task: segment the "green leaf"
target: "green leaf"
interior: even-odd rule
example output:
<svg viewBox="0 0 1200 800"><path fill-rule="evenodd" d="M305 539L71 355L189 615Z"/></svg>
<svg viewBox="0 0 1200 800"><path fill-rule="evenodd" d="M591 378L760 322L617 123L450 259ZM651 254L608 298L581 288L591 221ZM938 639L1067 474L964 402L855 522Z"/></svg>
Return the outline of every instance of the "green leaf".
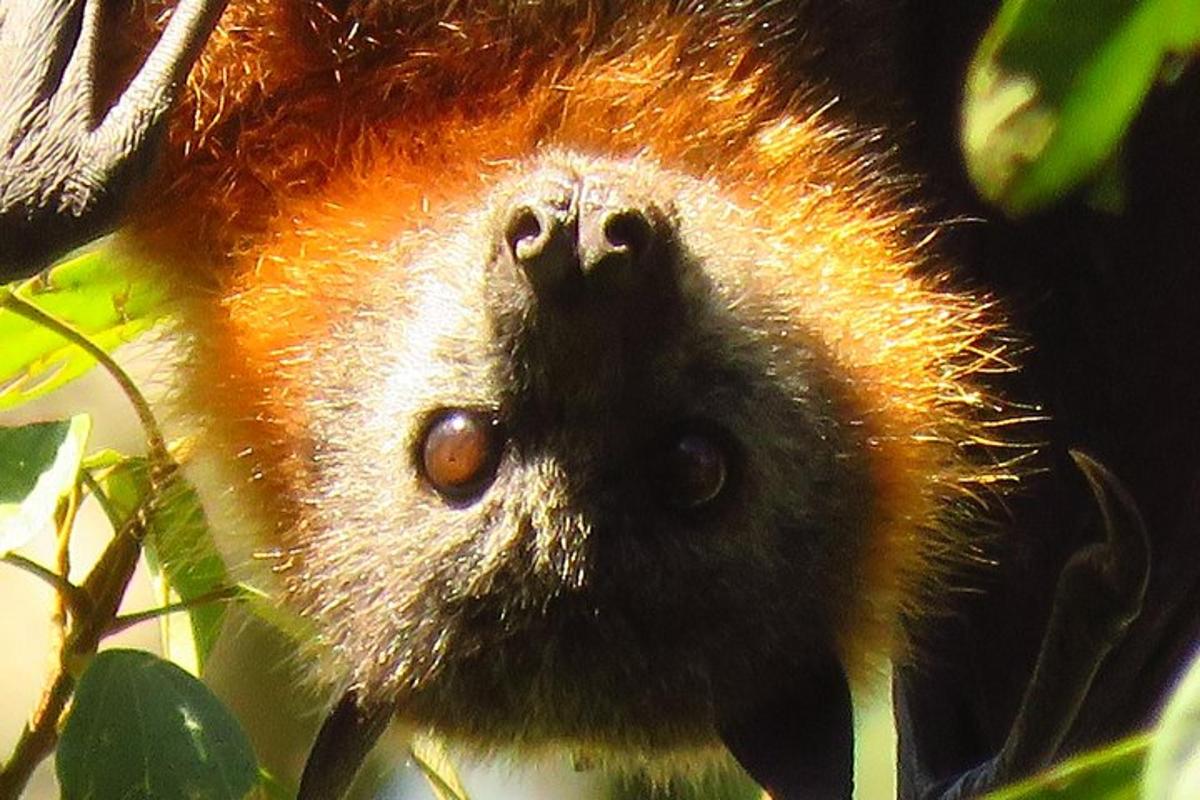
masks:
<svg viewBox="0 0 1200 800"><path fill-rule="evenodd" d="M238 722L205 685L180 668L149 653L135 650L108 650L97 655L82 676L57 749L56 769L64 800L242 800L258 782L255 756Z"/></svg>
<svg viewBox="0 0 1200 800"><path fill-rule="evenodd" d="M1150 736L1143 735L1128 739L1111 746L1079 756L1030 779L986 796L985 800L1135 800L1140 797L1141 777L1150 742Z"/></svg>
<svg viewBox="0 0 1200 800"><path fill-rule="evenodd" d="M144 550L153 578L164 583L160 588L160 598L165 603L170 600L168 589L185 601L202 597L230 585L229 575L212 538L198 495L182 476L177 474L160 491L152 506ZM190 608L186 614L172 614L161 617L165 652L169 658L195 674L200 674L221 630L226 614L226 604L212 601ZM150 492L147 461L141 457L125 459L98 477L111 507L123 521L144 505Z"/></svg>
<svg viewBox="0 0 1200 800"><path fill-rule="evenodd" d="M76 328L104 350L110 351L133 339L167 316L166 288L136 269L136 265L111 246L102 244L79 253L41 275L13 286L15 294ZM0 309L0 391L0 410L14 407L51 391L88 371L96 361L57 334L11 311Z"/></svg>
<svg viewBox="0 0 1200 800"><path fill-rule="evenodd" d="M1190 0L1007 0L979 47L967 76L961 136L969 170L980 193L1013 215L1020 215L1042 208L1093 176L1108 163L1169 56L1200 47L1200 4Z"/></svg>
<svg viewBox="0 0 1200 800"><path fill-rule="evenodd" d="M445 743L440 739L426 735L419 735L414 737L410 746L410 756L423 775L437 800L470 800L454 767Z"/></svg>
<svg viewBox="0 0 1200 800"><path fill-rule="evenodd" d="M76 483L83 452L91 429L91 419L86 415L79 415L67 420L32 424L20 427L0 427L0 555L18 548L42 532L52 531L55 512L61 500L72 491Z"/></svg>
<svg viewBox="0 0 1200 800"><path fill-rule="evenodd" d="M1163 0L1166 27L1163 33L1168 49L1174 53L1183 54L1200 50L1200 12L1194 0Z"/></svg>
<svg viewBox="0 0 1200 800"><path fill-rule="evenodd" d="M1144 795L1149 798L1177 798L1200 797L1200 655L1192 663L1170 700L1160 720L1147 763L1144 785Z"/></svg>

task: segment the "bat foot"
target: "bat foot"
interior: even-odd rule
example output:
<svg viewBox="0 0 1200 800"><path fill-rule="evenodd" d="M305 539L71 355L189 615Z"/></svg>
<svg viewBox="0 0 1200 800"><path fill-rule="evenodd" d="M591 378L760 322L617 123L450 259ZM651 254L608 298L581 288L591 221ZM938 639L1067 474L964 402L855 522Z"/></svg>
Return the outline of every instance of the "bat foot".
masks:
<svg viewBox="0 0 1200 800"><path fill-rule="evenodd" d="M156 142L180 87L226 4L226 0L181 0L165 30L136 76L110 109L100 115L96 108L96 63L105 49L101 0L0 0L0 281L34 273L57 256L106 232L114 226L130 190L147 172Z"/></svg>
<svg viewBox="0 0 1200 800"><path fill-rule="evenodd" d="M993 758L947 782L932 785L917 767L911 785L924 787L914 796L926 800L962 800L980 795L1048 767L1056 759L1101 665L1141 610L1147 587L1150 565L1149 538L1135 501L1119 480L1097 460L1079 451L1069 451L1088 483L1100 513L1103 540L1085 546L1070 557L1059 576L1049 619L1033 672L1003 746Z"/></svg>

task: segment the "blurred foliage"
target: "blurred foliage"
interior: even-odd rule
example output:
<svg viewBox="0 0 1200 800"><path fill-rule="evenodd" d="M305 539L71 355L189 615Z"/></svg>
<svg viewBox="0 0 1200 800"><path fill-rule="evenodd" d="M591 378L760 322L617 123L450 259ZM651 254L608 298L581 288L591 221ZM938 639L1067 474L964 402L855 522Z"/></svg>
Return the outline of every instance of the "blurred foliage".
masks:
<svg viewBox="0 0 1200 800"><path fill-rule="evenodd" d="M0 557L52 583L65 610L50 690L36 711L5 771L27 772L46 754L39 742L54 743L54 730L61 725L56 762L63 798L116 797L169 799L242 798L260 785L255 755L237 721L197 677L221 630L226 607L219 602L235 595L196 495L162 447L156 420L143 415L151 456L128 456L108 449L85 456L92 420L83 416L0 429ZM105 354L166 317L163 290L136 277L136 270L100 246L73 257L39 277L0 290L0 409L20 405L84 373L102 359L137 408L147 409L145 398ZM40 536L57 536L59 553L66 553L79 500L94 497L111 523L113 538L81 584L69 583L65 559L51 568L9 552ZM164 623L164 651L188 670L146 652L111 650L94 654L100 641L129 624L156 619ZM118 608L140 550L159 580L164 607L118 616ZM100 350L95 359L80 348L80 334ZM183 607L165 606L170 599L182 601Z"/></svg>
<svg viewBox="0 0 1200 800"><path fill-rule="evenodd" d="M1122 139L1155 80L1167 74L1172 61L1184 59L1200 49L1200 4L1192 0L1007 0L978 48L967 75L961 135L968 168L979 192L1014 217L1039 210L1113 166ZM1113 192L1120 181L1109 174L1102 183L1104 202L1109 208L1120 206Z"/></svg>
<svg viewBox="0 0 1200 800"><path fill-rule="evenodd" d="M1198 653L1176 689L1162 716L1148 759L1144 784L1144 796L1153 800L1200 798L1200 655Z"/></svg>
<svg viewBox="0 0 1200 800"><path fill-rule="evenodd" d="M64 642L63 663L83 671L62 727L57 756L58 774L64 798L118 797L190 800L194 798L242 798L259 781L254 755L236 720L196 677L219 632L226 608L215 602L198 603L184 614L167 614L161 608L100 623L112 626L102 637L135 620L176 617L174 625L193 644L183 662L192 672L145 652L110 650L91 657L88 643L73 651L91 615L116 612L102 610L102 587L118 575L96 580L109 549L83 585L70 586L62 574L55 578L73 618ZM86 414L71 419L0 428L0 485L5 503L0 504L0 536L6 552L40 535L57 535L61 543L70 538L74 515L63 512L67 498L94 496L111 520L114 539L134 536L135 527L144 532L147 554L152 553L167 586L184 601L231 596L223 563L218 558L194 490L174 471L165 484L152 487L146 458L123 456L109 449L83 458L91 425ZM54 571L20 558L12 563L46 577Z"/></svg>
<svg viewBox="0 0 1200 800"><path fill-rule="evenodd" d="M1143 769L1150 741L1150 736L1138 736L1067 761L1033 778L987 796L986 800L1132 800L1141 796L1140 786Z"/></svg>
<svg viewBox="0 0 1200 800"><path fill-rule="evenodd" d="M93 474L107 498L105 508L115 529L119 530L132 515L146 508L148 535L144 543L144 554L162 602L182 601L190 603L209 598L230 585L230 577L214 542L198 496L193 488L179 475L172 476L168 484L153 491L148 480L149 464L145 458L129 456L106 468L98 468ZM165 655L195 675L199 675L220 634L227 609L223 602L202 602L189 608L186 615L167 614L160 617ZM111 459L111 451L104 451L91 458L87 466Z"/></svg>

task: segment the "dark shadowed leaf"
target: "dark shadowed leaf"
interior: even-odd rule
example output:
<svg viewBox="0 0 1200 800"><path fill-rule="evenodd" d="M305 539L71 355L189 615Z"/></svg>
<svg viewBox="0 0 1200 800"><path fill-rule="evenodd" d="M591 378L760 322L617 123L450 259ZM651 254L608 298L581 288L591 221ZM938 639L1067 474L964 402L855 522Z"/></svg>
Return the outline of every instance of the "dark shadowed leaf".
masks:
<svg viewBox="0 0 1200 800"><path fill-rule="evenodd" d="M109 650L97 655L82 677L56 753L56 768L64 800L242 800L259 780L253 752L237 721L204 684L174 664L139 650Z"/></svg>
<svg viewBox="0 0 1200 800"><path fill-rule="evenodd" d="M1200 4L1190 0L1007 0L978 49L968 74L961 135L969 169L980 193L1015 216L1039 209L1090 178L1109 162L1168 57L1200 48Z"/></svg>
<svg viewBox="0 0 1200 800"><path fill-rule="evenodd" d="M39 423L18 427L0 427L0 555L21 546L41 532L53 530L54 513L60 501L70 493L75 485L82 456L91 428L90 417L79 415L67 420Z"/></svg>

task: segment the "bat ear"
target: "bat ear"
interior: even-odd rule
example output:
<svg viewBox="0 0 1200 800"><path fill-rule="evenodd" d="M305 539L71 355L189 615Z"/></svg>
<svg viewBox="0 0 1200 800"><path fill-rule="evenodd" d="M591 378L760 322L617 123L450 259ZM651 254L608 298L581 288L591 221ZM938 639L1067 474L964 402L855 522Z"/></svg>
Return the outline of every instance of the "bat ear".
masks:
<svg viewBox="0 0 1200 800"><path fill-rule="evenodd" d="M333 707L321 727L306 762L296 800L338 800L348 791L360 767L391 719L393 708L388 705L362 705L353 689L346 692Z"/></svg>
<svg viewBox="0 0 1200 800"><path fill-rule="evenodd" d="M765 789L774 800L850 800L853 793L853 767L854 745L852 700L844 670L836 658L829 656L793 684L765 697L756 705L745 709L719 722L720 734L725 745L749 775Z"/></svg>

